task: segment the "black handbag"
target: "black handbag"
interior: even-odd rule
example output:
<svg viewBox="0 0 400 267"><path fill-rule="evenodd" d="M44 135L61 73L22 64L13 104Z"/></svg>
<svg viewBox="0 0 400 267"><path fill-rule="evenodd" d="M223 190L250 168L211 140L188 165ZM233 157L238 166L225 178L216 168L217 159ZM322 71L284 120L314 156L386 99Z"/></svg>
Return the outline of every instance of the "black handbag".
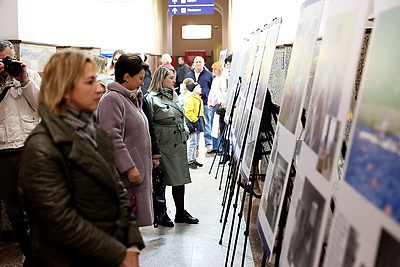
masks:
<svg viewBox="0 0 400 267"><path fill-rule="evenodd" d="M186 124L189 130L189 133L192 133L196 131L198 122L199 122L199 120L195 122L192 122L187 119L186 120Z"/></svg>
<svg viewBox="0 0 400 267"><path fill-rule="evenodd" d="M203 100L200 100L199 110L197 115L198 119L196 122L192 122L186 117L185 116L185 121L187 126L189 130L189 133L192 133L196 131L202 131L202 128L200 124L201 122L200 115L201 105L201 101Z"/></svg>
<svg viewBox="0 0 400 267"><path fill-rule="evenodd" d="M152 173L153 189L152 193L153 201L153 210L154 218L153 225L156 229L165 215L167 210L166 205L166 201L165 194L166 186L163 173L159 167L155 167L157 168L153 168Z"/></svg>
<svg viewBox="0 0 400 267"><path fill-rule="evenodd" d="M215 113L221 116L224 116L226 111L226 109L222 107L220 103L219 103L215 105Z"/></svg>

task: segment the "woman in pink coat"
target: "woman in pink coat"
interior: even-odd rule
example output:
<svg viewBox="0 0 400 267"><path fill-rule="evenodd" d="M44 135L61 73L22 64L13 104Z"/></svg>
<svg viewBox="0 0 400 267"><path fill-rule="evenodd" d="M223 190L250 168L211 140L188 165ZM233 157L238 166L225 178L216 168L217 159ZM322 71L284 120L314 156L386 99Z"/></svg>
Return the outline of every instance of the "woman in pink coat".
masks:
<svg viewBox="0 0 400 267"><path fill-rule="evenodd" d="M115 152L116 166L120 174L121 179L125 187L128 191L128 196L131 200L133 207L133 212L136 213L138 226L147 226L152 224L153 220L152 197L152 171L153 163L158 166L158 160L152 160L151 142L149 132L148 121L142 109L142 93L139 87L143 85L145 71L148 67L142 60L140 56L135 54L124 54L118 60L115 66L115 76L116 82L108 84L108 91L102 98L99 104L98 109L99 124L112 136Z"/></svg>

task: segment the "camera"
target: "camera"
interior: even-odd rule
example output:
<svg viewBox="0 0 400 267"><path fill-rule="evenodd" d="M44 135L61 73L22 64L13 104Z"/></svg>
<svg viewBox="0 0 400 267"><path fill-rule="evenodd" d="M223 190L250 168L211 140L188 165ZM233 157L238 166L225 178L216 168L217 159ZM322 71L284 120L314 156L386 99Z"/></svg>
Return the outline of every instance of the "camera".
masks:
<svg viewBox="0 0 400 267"><path fill-rule="evenodd" d="M14 77L20 76L20 75L22 72L22 67L21 63L13 61L13 60L17 60L13 58L8 56L1 60L4 65L4 72L6 72L11 76L16 76Z"/></svg>

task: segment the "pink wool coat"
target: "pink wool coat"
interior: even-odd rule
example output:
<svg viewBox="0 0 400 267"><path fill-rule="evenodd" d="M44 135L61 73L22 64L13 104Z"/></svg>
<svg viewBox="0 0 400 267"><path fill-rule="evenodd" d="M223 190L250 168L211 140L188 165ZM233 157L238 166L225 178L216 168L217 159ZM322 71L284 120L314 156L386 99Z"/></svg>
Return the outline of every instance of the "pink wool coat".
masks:
<svg viewBox="0 0 400 267"><path fill-rule="evenodd" d="M151 142L150 138L147 118L142 110L142 93L137 91L131 91L117 83L113 82L108 85L108 91L102 98L98 107L98 111L99 125L107 131L112 137L115 150L115 163L120 175L122 181L128 192L129 200L133 195L135 196L138 210L136 215L138 226L147 226L152 224L153 220L152 195L152 161ZM138 168L140 175L140 180L139 184L132 185L127 179L126 171L135 166Z"/></svg>

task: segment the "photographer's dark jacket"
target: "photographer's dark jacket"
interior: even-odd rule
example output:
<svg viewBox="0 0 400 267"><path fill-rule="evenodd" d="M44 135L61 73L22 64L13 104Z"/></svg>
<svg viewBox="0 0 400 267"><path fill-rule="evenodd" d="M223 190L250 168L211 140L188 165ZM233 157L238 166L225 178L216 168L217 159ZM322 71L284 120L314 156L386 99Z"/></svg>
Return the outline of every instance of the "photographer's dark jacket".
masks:
<svg viewBox="0 0 400 267"><path fill-rule="evenodd" d="M53 115L45 106L40 105L42 120L28 138L22 160L18 184L29 215L32 220L32 248L33 258L37 266L119 266L126 254L127 247L137 246L141 250L144 246L143 241L131 211L131 207L114 165L113 146L110 136L96 124L97 150L88 142L80 137L59 117Z"/></svg>
<svg viewBox="0 0 400 267"><path fill-rule="evenodd" d="M0 150L22 148L26 139L29 134L36 126L39 122L39 117L36 112L40 87L41 83L41 78L37 72L32 70L28 69L28 73L29 81L26 85L22 86L20 82L15 79L8 76L7 79L0 77L0 93L5 92L5 96L0 103Z"/></svg>

